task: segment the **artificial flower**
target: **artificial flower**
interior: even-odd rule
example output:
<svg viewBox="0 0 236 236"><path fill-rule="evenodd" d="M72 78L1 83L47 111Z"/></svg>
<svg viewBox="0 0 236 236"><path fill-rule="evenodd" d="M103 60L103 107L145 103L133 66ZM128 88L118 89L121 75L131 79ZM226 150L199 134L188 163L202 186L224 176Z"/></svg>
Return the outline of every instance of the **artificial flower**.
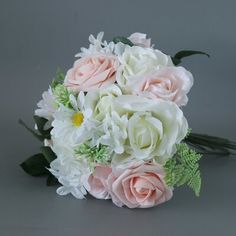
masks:
<svg viewBox="0 0 236 236"><path fill-rule="evenodd" d="M50 121L54 120L53 119L53 116L56 111L57 111L58 107L58 105L52 91L51 87L49 87L49 89L47 91L43 92L42 96L42 100L39 101L37 105L38 107L39 108L35 110L35 115L42 117Z"/></svg>
<svg viewBox="0 0 236 236"><path fill-rule="evenodd" d="M61 185L57 190L58 195L66 195L70 193L75 197L79 199L82 199L87 193L86 189L89 189L88 180L89 177L91 173L91 171L86 161L87 160L78 160L72 155L62 155L64 154L60 152L57 152L58 156L55 160L51 162L49 171L56 177Z"/></svg>
<svg viewBox="0 0 236 236"><path fill-rule="evenodd" d="M115 101L117 107L125 114L129 114L128 126L127 126L130 149L126 149L139 160L149 160L153 158L158 162L162 163L173 155L175 151L175 145L181 142L186 135L188 130L188 124L181 110L174 103L161 100L151 100L144 97L128 95L120 95Z"/></svg>
<svg viewBox="0 0 236 236"><path fill-rule="evenodd" d="M97 54L78 59L74 64L72 68L67 72L65 79L64 85L70 89L77 92L80 91L89 91L105 87L115 82L116 73L119 63L116 57L111 55Z"/></svg>
<svg viewBox="0 0 236 236"><path fill-rule="evenodd" d="M107 114L111 114L111 112L115 109L114 104L114 99L119 96L122 95L121 89L116 85L114 83L106 88L95 91L88 92L86 96L86 106L93 110L93 117L97 120L101 121L105 118Z"/></svg>
<svg viewBox="0 0 236 236"><path fill-rule="evenodd" d="M102 166L98 165L99 166L96 166L93 172L89 177L88 181L89 189L89 193L93 196L98 199L110 199L110 193L108 192L107 179L112 170L111 168L106 166Z"/></svg>
<svg viewBox="0 0 236 236"><path fill-rule="evenodd" d="M70 97L70 103L73 108L69 108L61 105L54 115L54 119L52 123L53 128L51 132L54 139L59 139L64 143L71 147L75 147L75 146L83 143L91 138L93 134L93 129L96 125L96 122L92 118L92 110L88 109L84 106L84 95L82 91L76 99L72 94Z"/></svg>
<svg viewBox="0 0 236 236"><path fill-rule="evenodd" d="M148 208L163 203L167 201L173 196L172 189L165 184L164 178L165 174L162 166L157 164L143 164L139 165L135 164L128 168L124 169L116 168L118 169L113 169L112 173L108 177L108 184L113 203L120 207L124 205L130 208Z"/></svg>
<svg viewBox="0 0 236 236"><path fill-rule="evenodd" d="M151 41L150 37L149 39L146 38L146 34L137 32L132 34L128 37L128 38L134 45L144 47L146 48L151 47Z"/></svg>
<svg viewBox="0 0 236 236"><path fill-rule="evenodd" d="M182 67L166 67L159 70L154 71L147 75L141 78L140 77L135 80L129 84L130 90L135 94L153 99L160 99L168 101L171 101L175 103L179 106L183 106L187 104L188 99L187 94L190 90L193 84L193 77L191 73Z"/></svg>
<svg viewBox="0 0 236 236"><path fill-rule="evenodd" d="M119 68L117 75L117 81L119 85L123 90L128 92L127 86L126 88L127 83L131 83L131 81L135 83L138 76L144 76L154 70L162 68L166 66L172 66L173 64L170 57L167 55L158 50L150 48L145 48L137 46L132 46L134 47L126 47L122 56L119 56L119 60L121 65Z"/></svg>
<svg viewBox="0 0 236 236"><path fill-rule="evenodd" d="M188 100L187 96L193 84L193 75L183 67L177 66L183 57L195 54L205 54L197 51L182 51L171 57L157 49L151 43L151 39L142 33L133 33L129 37L117 36L110 42L103 40L103 31L96 36L89 35L89 46L81 49L73 66L64 76L63 72L58 72L48 91L44 92L35 112L35 130L31 129L20 119L20 123L44 143L41 152L22 163L21 167L29 174L35 176L48 175L47 184L54 184L59 182L61 186L56 190L59 195L71 194L81 200L88 193L98 199L111 199L118 207L125 206L132 208L145 208L152 207L167 201L172 197L174 187L186 184L199 196L201 184L201 180L198 162L202 156L194 150L190 150L189 143L199 147L201 151L211 149L227 152L230 148L234 149L235 144L227 140L203 135L191 135L188 128L188 123L180 107L186 105Z"/></svg>

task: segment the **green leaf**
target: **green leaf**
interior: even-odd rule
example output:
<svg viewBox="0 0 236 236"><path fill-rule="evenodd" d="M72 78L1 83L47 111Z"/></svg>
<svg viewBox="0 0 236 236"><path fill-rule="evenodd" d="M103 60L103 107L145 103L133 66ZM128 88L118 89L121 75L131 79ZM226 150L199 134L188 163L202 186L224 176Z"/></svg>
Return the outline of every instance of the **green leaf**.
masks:
<svg viewBox="0 0 236 236"><path fill-rule="evenodd" d="M124 44L126 44L132 47L133 46L135 45L127 38L123 36L116 36L118 37L114 37L113 40L114 43L119 43L120 42Z"/></svg>
<svg viewBox="0 0 236 236"><path fill-rule="evenodd" d="M50 139L50 132L52 128L50 128L46 130L45 129L45 124L49 121L46 119L35 115L34 118L35 122L37 126L37 128L40 133L44 138L45 139Z"/></svg>
<svg viewBox="0 0 236 236"><path fill-rule="evenodd" d="M177 65L181 63L183 58L194 55L205 55L209 57L210 57L210 55L204 52L200 51L186 50L181 50L183 51L179 51L178 54L177 52L173 58L172 56L172 60L175 66L176 65Z"/></svg>
<svg viewBox="0 0 236 236"><path fill-rule="evenodd" d="M32 135L38 139L38 140L43 141L44 139L44 137L43 136L39 134L35 131L27 126L25 122L23 120L19 119L19 121L18 121L20 125L21 125L32 134L34 134Z"/></svg>
<svg viewBox="0 0 236 236"><path fill-rule="evenodd" d="M52 186L60 184L59 183L56 177L51 174L50 174L47 179L47 186Z"/></svg>
<svg viewBox="0 0 236 236"><path fill-rule="evenodd" d="M40 150L41 148L42 153L49 164L54 160L56 159L56 155L52 150L50 147L41 147Z"/></svg>
<svg viewBox="0 0 236 236"><path fill-rule="evenodd" d="M53 80L51 86L53 90L58 84L63 84L65 77L64 73L63 72L59 67L57 70L55 79Z"/></svg>
<svg viewBox="0 0 236 236"><path fill-rule="evenodd" d="M32 176L40 176L45 175L49 173L47 169L45 168L49 167L48 163L44 157L43 154L38 154L34 155L29 158L22 163L20 165L25 172Z"/></svg>

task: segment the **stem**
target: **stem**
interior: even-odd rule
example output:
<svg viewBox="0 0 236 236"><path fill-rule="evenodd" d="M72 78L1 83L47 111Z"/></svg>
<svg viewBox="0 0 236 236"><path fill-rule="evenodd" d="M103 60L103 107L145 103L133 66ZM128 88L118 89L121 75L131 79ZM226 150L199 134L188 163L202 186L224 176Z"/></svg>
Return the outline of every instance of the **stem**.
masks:
<svg viewBox="0 0 236 236"><path fill-rule="evenodd" d="M217 137L203 134L191 133L186 137L185 142L188 144L194 147L202 154L206 154L223 155L229 155L231 154L236 155L236 153L231 151L235 151L236 149L236 142L228 140L228 139Z"/></svg>

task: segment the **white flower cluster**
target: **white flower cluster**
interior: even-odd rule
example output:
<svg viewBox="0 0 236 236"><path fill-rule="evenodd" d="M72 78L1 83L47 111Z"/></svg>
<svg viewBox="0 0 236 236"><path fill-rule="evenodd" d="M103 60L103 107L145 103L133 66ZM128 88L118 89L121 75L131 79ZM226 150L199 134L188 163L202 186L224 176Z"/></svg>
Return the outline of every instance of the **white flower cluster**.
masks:
<svg viewBox="0 0 236 236"><path fill-rule="evenodd" d="M95 167L103 157L99 151L99 147L105 147L110 156L105 165L112 167L120 166L124 167L136 162L164 164L167 160L173 156L176 150L176 144L180 143L186 135L188 130L188 125L180 107L187 104L187 95L193 83L193 76L182 67L176 67L169 56L152 47L150 39L146 39L146 35L139 33L132 34L128 39L133 45L129 45L122 42L110 42L102 41L103 33L99 33L96 39L92 34L89 38L90 44L89 48L82 48L80 53L76 54L78 58L74 65L67 73L63 83L43 93L43 98L38 104L38 109L34 112L38 116L43 117L49 120L52 128L51 134L52 148L58 158L51 163L50 171L62 185L56 192L62 195L70 193L79 198L83 198L86 192L90 190L88 179ZM83 154L81 150L84 145L91 149L91 156ZM54 92L61 89L60 93Z"/></svg>

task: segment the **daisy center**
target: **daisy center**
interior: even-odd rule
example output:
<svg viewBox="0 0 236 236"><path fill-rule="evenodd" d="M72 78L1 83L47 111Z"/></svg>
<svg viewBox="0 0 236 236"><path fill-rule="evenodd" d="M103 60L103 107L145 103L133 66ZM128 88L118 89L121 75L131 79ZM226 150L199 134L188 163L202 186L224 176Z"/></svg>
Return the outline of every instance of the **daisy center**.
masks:
<svg viewBox="0 0 236 236"><path fill-rule="evenodd" d="M72 118L72 122L74 126L78 127L83 123L84 117L82 113L80 112L73 114Z"/></svg>

